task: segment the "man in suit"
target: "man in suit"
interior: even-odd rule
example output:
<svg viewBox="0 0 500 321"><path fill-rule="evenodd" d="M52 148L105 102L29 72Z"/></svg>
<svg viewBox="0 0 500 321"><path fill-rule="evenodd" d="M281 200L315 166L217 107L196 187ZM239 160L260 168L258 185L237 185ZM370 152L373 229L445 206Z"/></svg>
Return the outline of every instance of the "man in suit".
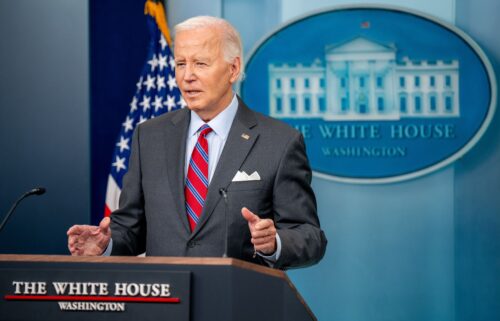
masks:
<svg viewBox="0 0 500 321"><path fill-rule="evenodd" d="M315 197L310 185L311 175L303 139L299 132L283 123L252 111L234 94L232 87L242 74L242 45L237 31L225 20L212 17L195 17L177 25L174 51L176 66L176 81L189 108L166 114L141 124L136 128L133 139L131 156L120 199L120 208L97 226L75 225L68 230L68 246L72 255L137 255L144 252L152 256L222 256L226 251L228 256L278 268L298 267L316 263L324 256L326 241L317 216Z"/></svg>

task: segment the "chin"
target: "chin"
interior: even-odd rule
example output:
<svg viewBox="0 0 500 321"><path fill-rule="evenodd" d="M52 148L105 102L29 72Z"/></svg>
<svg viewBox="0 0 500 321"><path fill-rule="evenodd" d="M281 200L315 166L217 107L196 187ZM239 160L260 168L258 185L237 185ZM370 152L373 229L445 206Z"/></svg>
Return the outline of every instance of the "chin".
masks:
<svg viewBox="0 0 500 321"><path fill-rule="evenodd" d="M200 110L204 110L203 109L200 105L196 103L192 103L186 102L187 104L187 108L192 111L197 112L202 111Z"/></svg>
<svg viewBox="0 0 500 321"><path fill-rule="evenodd" d="M190 100L185 100L186 103L188 108L192 110L196 110L199 109L200 105L198 102Z"/></svg>

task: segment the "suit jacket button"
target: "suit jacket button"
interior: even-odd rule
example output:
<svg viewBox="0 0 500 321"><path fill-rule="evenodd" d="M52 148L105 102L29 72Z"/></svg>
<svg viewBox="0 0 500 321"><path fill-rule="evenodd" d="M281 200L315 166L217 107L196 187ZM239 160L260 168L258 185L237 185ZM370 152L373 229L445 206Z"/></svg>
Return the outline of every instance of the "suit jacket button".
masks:
<svg viewBox="0 0 500 321"><path fill-rule="evenodd" d="M187 246L190 248L192 248L197 244L193 241L189 241L187 244Z"/></svg>

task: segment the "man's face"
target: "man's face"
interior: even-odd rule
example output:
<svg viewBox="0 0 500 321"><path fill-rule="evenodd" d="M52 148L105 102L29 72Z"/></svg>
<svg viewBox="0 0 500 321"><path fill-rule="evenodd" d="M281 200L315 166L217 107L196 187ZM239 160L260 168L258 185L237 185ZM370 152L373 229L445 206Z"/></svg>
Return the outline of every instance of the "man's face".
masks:
<svg viewBox="0 0 500 321"><path fill-rule="evenodd" d="M231 64L224 60L221 38L216 28L201 28L192 30L182 31L176 34L174 51L176 66L175 70L176 80L183 97L186 102L189 109L195 111L204 121L208 121L212 119L226 107L228 106L232 98L232 85L237 79L240 66L239 58L236 58Z"/></svg>

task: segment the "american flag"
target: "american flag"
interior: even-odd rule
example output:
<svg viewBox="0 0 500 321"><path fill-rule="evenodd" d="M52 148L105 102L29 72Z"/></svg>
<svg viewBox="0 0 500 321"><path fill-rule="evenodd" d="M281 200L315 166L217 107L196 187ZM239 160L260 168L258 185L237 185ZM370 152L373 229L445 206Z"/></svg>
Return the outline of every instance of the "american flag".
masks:
<svg viewBox="0 0 500 321"><path fill-rule="evenodd" d="M105 211L104 215L109 216L111 212L117 209L123 178L128 169L128 165L133 131L138 124L167 112L186 107L176 83L174 72L175 65L174 58L169 46L169 35L163 7L161 3L147 0L145 11L151 38L147 58L140 77L136 85L137 89L130 104L130 110L122 126L115 148L107 185Z"/></svg>

